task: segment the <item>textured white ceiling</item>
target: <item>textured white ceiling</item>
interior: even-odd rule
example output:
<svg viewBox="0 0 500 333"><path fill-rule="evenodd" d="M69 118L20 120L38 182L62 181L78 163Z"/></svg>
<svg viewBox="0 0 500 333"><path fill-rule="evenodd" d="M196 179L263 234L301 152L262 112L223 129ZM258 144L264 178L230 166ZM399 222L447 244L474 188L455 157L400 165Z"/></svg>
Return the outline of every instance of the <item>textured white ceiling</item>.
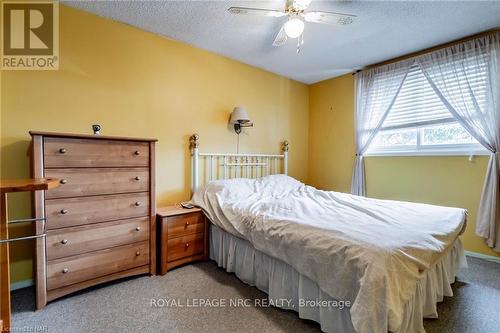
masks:
<svg viewBox="0 0 500 333"><path fill-rule="evenodd" d="M274 38L285 18L230 15L226 9L232 6L240 6L279 9L284 7L285 0L279 1L73 1L64 3L72 6L211 51L242 62L306 83L312 83L347 73L365 66L500 26L500 1L323 1L313 0L309 9L350 13L358 16L353 24L345 26L332 26L307 23L304 34L305 43L301 52L296 54L296 40L289 40L285 46L272 47Z"/></svg>

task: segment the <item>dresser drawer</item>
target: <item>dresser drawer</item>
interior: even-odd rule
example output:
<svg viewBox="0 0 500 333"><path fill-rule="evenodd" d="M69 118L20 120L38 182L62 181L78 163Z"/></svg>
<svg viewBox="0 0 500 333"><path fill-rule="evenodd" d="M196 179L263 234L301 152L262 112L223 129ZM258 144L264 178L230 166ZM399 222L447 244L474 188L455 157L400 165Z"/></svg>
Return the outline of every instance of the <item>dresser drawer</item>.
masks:
<svg viewBox="0 0 500 333"><path fill-rule="evenodd" d="M45 169L45 177L60 179L61 186L46 192L45 198L49 199L54 198L71 197L112 194L116 193L141 192L149 190L149 170L146 168L130 168L126 169L110 168L91 168L87 169Z"/></svg>
<svg viewBox="0 0 500 333"><path fill-rule="evenodd" d="M145 142L120 141L110 140L60 138L45 137L44 140L44 165L46 168L69 167L121 167L148 166L149 162L149 143Z"/></svg>
<svg viewBox="0 0 500 333"><path fill-rule="evenodd" d="M67 228L55 231L48 231L46 240L47 252L47 259L51 260L75 255L138 242L149 240L149 217L142 218L130 219L78 227Z"/></svg>
<svg viewBox="0 0 500 333"><path fill-rule="evenodd" d="M47 229L55 229L102 222L135 217L149 216L149 192L143 192L141 193L122 194L99 196L83 197L46 200L45 205L47 220Z"/></svg>
<svg viewBox="0 0 500 333"><path fill-rule="evenodd" d="M48 261L47 268L47 289L51 290L65 286L126 270L132 268L149 264L149 242L142 242L140 243L132 244L70 257Z"/></svg>
<svg viewBox="0 0 500 333"><path fill-rule="evenodd" d="M203 253L204 251L204 233L198 233L194 234L185 236L171 239L168 240L167 251L168 262Z"/></svg>
<svg viewBox="0 0 500 333"><path fill-rule="evenodd" d="M198 233L200 232L204 232L204 224L205 218L203 214L197 213L188 214L169 217L167 221L168 235L169 239L181 236Z"/></svg>

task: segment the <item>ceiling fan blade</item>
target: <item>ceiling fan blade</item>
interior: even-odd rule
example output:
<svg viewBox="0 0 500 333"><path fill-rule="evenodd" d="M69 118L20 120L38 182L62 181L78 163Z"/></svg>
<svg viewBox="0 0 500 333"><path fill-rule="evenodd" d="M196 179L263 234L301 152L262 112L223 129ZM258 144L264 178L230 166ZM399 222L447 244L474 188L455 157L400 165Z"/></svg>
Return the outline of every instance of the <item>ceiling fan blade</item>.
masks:
<svg viewBox="0 0 500 333"><path fill-rule="evenodd" d="M280 46L284 44L287 40L287 34L286 34L284 29L284 25L283 24L275 39L273 43L273 46Z"/></svg>
<svg viewBox="0 0 500 333"><path fill-rule="evenodd" d="M232 14L251 15L276 17L278 17L286 16L286 13L282 11L275 10L261 9L255 8L235 7L231 7L227 10Z"/></svg>
<svg viewBox="0 0 500 333"><path fill-rule="evenodd" d="M287 0L287 9L290 5L295 9L301 11L301 10L305 10L310 4L312 0Z"/></svg>
<svg viewBox="0 0 500 333"><path fill-rule="evenodd" d="M327 24L338 25L346 25L351 24L356 16L354 15L338 13L317 11L313 11L302 14L305 21L310 22Z"/></svg>

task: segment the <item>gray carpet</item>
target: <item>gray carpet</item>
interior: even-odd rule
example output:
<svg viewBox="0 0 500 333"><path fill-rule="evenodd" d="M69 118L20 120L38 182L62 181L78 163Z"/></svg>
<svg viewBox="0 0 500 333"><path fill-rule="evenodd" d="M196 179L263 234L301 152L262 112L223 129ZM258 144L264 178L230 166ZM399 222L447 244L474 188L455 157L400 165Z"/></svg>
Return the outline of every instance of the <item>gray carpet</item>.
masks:
<svg viewBox="0 0 500 333"><path fill-rule="evenodd" d="M34 312L34 288L27 288L13 292L13 326L22 331L55 332L240 332L320 332L319 325L313 322L299 319L295 312L282 310L272 307L205 307L199 308L187 307L187 298L266 299L266 295L258 290L243 283L234 276L218 268L214 262L204 262L178 268L163 276L132 278L89 289L50 303L43 311ZM460 273L458 280L453 286L455 297L446 299L438 307L439 319L425 320L425 327L428 333L447 332L476 333L499 332L500 322L500 265L474 258L469 258L469 268ZM185 307L151 307L151 299L178 299Z"/></svg>

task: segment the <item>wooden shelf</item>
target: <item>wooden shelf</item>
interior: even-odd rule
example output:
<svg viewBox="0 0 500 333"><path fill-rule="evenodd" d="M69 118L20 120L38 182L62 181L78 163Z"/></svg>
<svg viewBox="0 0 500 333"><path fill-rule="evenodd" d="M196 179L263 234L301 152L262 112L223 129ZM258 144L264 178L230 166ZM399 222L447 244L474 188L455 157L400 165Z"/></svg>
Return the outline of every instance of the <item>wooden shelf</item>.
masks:
<svg viewBox="0 0 500 333"><path fill-rule="evenodd" d="M38 178L34 179L0 179L0 239L8 239L7 212L7 193L16 192L48 190L59 186L59 179L47 178ZM10 283L9 260L9 246L7 242L0 245L0 331L9 331L11 323L10 304Z"/></svg>
<svg viewBox="0 0 500 333"><path fill-rule="evenodd" d="M29 131L31 136L41 135L39 136L56 137L68 138L85 139L94 139L111 140L115 140L124 141L122 140L131 141L138 141L153 142L157 142L158 140L154 138L143 138L127 137L107 136L103 135L81 134L75 134L61 133L53 132L33 131Z"/></svg>
<svg viewBox="0 0 500 333"><path fill-rule="evenodd" d="M59 186L59 182L58 179L48 178L38 178L34 179L4 179L0 180L0 193L18 192L29 191L48 190Z"/></svg>
<svg viewBox="0 0 500 333"><path fill-rule="evenodd" d="M186 214L196 212L203 211L199 208L195 207L196 208L187 209L182 207L176 206L164 206L166 207L161 207L157 208L157 212L156 213L162 217L166 217L171 216Z"/></svg>

